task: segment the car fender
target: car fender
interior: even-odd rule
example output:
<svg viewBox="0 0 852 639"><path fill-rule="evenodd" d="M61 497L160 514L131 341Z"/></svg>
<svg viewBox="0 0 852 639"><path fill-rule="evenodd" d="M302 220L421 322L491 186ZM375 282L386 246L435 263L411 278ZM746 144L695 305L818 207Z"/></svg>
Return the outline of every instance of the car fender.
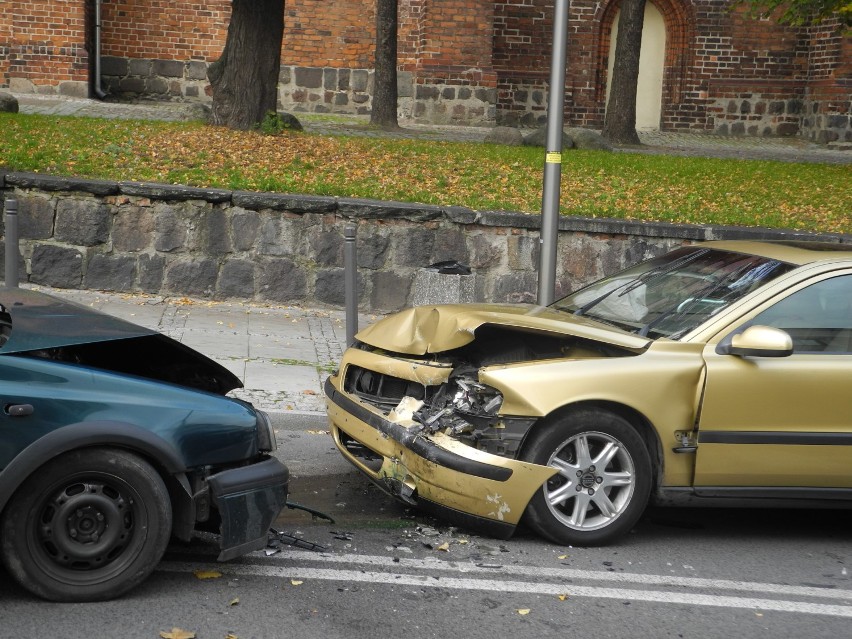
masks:
<svg viewBox="0 0 852 639"><path fill-rule="evenodd" d="M0 513L17 489L29 476L50 459L72 450L98 446L118 447L136 452L154 461L172 475L179 475L186 471L185 465L176 449L169 443L150 431L132 424L115 421L94 421L71 424L51 432L41 437L19 453L0 473Z"/></svg>

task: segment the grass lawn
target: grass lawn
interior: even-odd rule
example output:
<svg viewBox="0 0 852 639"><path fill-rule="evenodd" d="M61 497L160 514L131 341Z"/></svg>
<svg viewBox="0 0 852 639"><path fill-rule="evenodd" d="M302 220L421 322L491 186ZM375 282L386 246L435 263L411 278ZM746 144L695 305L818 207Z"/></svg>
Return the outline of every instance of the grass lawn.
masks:
<svg viewBox="0 0 852 639"><path fill-rule="evenodd" d="M355 197L469 207L476 210L502 210L539 213L544 149L480 144L324 136L286 132L275 135L233 131L196 122L178 123L43 116L0 113L0 165L9 170L116 180L145 181L231 189ZM563 155L561 213L568 215L691 223L771 227L852 234L852 166L763 161L692 158L570 150Z"/></svg>

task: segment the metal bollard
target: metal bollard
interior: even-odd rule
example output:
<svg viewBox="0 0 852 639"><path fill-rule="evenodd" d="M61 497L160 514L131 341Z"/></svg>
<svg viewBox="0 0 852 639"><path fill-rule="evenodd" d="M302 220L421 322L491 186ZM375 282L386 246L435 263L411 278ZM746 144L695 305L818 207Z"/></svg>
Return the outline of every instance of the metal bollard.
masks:
<svg viewBox="0 0 852 639"><path fill-rule="evenodd" d="M350 222L344 226L344 276L345 298L346 328L346 338L347 346L351 346L354 342L355 336L358 330L358 313L357 276L356 242L357 228L356 223Z"/></svg>
<svg viewBox="0 0 852 639"><path fill-rule="evenodd" d="M5 282L6 287L18 287L19 283L18 272L19 238L18 240L18 204L16 199L8 197L5 201Z"/></svg>

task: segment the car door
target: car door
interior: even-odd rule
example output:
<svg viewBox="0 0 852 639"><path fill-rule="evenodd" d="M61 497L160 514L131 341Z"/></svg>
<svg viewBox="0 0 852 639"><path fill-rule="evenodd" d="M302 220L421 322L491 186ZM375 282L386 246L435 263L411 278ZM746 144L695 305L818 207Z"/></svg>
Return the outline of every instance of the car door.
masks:
<svg viewBox="0 0 852 639"><path fill-rule="evenodd" d="M834 271L795 289L781 299L763 305L705 348L706 385L700 414L695 479L696 493L708 496L850 498L852 494L830 489L852 488L852 271ZM749 326L769 326L781 329L792 337L793 354L777 357L724 354L724 345Z"/></svg>

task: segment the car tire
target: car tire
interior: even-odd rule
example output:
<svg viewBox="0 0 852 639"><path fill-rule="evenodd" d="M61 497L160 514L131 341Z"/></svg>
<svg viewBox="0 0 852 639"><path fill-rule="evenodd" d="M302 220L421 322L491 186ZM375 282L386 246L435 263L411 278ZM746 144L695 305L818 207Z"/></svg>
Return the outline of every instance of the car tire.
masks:
<svg viewBox="0 0 852 639"><path fill-rule="evenodd" d="M120 596L144 580L152 571L163 555L171 535L172 513L168 491L161 477L149 463L129 452L107 449L88 449L67 453L50 461L31 475L17 491L4 510L0 526L2 560L8 571L24 588L45 599L65 602L106 600Z"/></svg>
<svg viewBox="0 0 852 639"><path fill-rule="evenodd" d="M533 495L526 512L527 522L542 536L562 545L590 546L605 545L629 531L641 516L648 502L651 484L651 464L649 452L641 436L628 421L610 412L590 409L577 409L539 430L524 447L523 459L532 463L554 467L559 471Z"/></svg>

